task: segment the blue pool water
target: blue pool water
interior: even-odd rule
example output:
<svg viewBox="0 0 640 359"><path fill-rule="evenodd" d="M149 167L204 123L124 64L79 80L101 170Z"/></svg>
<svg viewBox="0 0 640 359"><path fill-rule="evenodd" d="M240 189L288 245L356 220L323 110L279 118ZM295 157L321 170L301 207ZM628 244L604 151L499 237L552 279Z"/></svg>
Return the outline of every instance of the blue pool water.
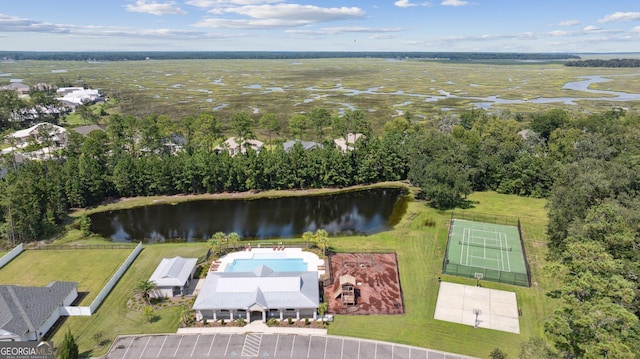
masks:
<svg viewBox="0 0 640 359"><path fill-rule="evenodd" d="M225 268L225 272L250 272L254 270L259 266L264 265L276 272L291 272L308 271L307 267L302 258L285 258L271 259L261 258L257 259L236 259Z"/></svg>

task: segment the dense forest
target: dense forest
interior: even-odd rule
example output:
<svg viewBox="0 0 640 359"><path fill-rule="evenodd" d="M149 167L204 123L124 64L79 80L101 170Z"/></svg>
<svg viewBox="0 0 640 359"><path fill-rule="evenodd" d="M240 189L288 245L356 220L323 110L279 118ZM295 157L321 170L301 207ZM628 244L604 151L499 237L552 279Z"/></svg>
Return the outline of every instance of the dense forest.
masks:
<svg viewBox="0 0 640 359"><path fill-rule="evenodd" d="M640 59L630 59L609 59L608 60L602 59L583 60L573 61L569 61L565 63L566 66L573 67L613 67L617 68L624 67L640 67Z"/></svg>
<svg viewBox="0 0 640 359"><path fill-rule="evenodd" d="M473 191L493 190L501 193L548 198L550 273L560 282L559 289L549 294L563 303L545 323L544 329L553 347L540 338L533 338L523 344L523 358L636 358L640 350L640 250L640 115L616 109L596 114L573 114L557 109L526 116L501 116L478 110L416 122L408 115L389 120L382 131L373 132L364 112L351 111L342 116L332 116L330 110L317 108L307 114L280 120L275 113L256 118L240 112L227 119L217 119L212 112L177 120L155 115L142 117L109 115L106 131L93 131L86 137L70 132L67 147L49 160L13 164L11 155L5 159L11 170L0 183L0 236L9 244L47 238L55 233L71 208L89 206L113 197L332 187L339 187L390 180L407 180L421 189L420 195L433 207L444 209L468 205L464 197ZM234 157L215 149L227 135L254 139L257 132L269 145L258 154L250 149ZM343 152L334 146L332 139L350 132L364 133L351 151ZM324 147L307 151L298 145L286 152L281 145L286 137L322 142ZM182 150L174 153L166 146L176 135L184 139Z"/></svg>
<svg viewBox="0 0 640 359"><path fill-rule="evenodd" d="M281 51L277 52L247 51L209 52L205 51L191 52L171 52L151 51L129 52L35 52L13 51L0 51L0 58L7 60L15 60L96 61L130 61L154 59L160 60L211 59L304 59L327 58L402 58L425 59L476 60L556 60L579 59L579 56L559 53L501 53L479 52L329 52L325 51L309 52L293 52Z"/></svg>

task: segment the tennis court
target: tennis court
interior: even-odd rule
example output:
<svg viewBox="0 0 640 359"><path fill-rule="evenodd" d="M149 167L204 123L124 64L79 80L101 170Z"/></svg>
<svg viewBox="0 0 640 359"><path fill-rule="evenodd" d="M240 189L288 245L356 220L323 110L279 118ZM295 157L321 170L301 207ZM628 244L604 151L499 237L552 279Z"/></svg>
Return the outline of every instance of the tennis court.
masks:
<svg viewBox="0 0 640 359"><path fill-rule="evenodd" d="M450 222L447 249L443 266L443 273L472 278L477 278L525 286L529 286L529 276L524 252L522 247L519 230L517 226L481 222L452 218Z"/></svg>

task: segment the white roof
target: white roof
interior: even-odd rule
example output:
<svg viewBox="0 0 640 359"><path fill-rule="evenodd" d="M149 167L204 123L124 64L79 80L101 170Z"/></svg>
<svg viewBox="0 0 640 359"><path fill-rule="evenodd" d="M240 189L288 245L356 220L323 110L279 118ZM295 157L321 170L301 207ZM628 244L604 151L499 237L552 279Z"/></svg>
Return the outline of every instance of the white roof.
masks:
<svg viewBox="0 0 640 359"><path fill-rule="evenodd" d="M343 137L336 139L334 139L334 142L338 148L344 152L346 152L349 150L353 150L352 144L353 144L359 139L364 136L363 134L359 133L348 133L346 139Z"/></svg>
<svg viewBox="0 0 640 359"><path fill-rule="evenodd" d="M11 137L18 138L24 138L38 134L38 129L42 126L50 126L52 135L55 134L63 133L67 132L65 128L49 123L42 122L44 123L39 123L29 128L17 131L10 135Z"/></svg>
<svg viewBox="0 0 640 359"><path fill-rule="evenodd" d="M183 258L178 256L171 258L164 258L158 266L150 278L150 281L155 282L157 287L163 287L184 286L188 280L197 263L197 258Z"/></svg>
<svg viewBox="0 0 640 359"><path fill-rule="evenodd" d="M317 272L275 272L265 266L261 266L252 272L209 272L192 308L195 310L238 309L246 309L257 304L264 308L317 308L319 304L319 289Z"/></svg>

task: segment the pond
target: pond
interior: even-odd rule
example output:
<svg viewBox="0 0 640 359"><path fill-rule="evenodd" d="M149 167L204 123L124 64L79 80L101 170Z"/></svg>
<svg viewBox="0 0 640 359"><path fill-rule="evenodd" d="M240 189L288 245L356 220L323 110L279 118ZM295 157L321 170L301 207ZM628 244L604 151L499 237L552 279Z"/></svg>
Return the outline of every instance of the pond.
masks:
<svg viewBox="0 0 640 359"><path fill-rule="evenodd" d="M301 237L302 232L325 228L330 235L371 234L387 230L393 227L405 213L408 201L405 190L397 188L382 188L335 194L300 197L266 198L247 200L230 199L212 200L198 200L173 204L159 204L123 210L102 212L91 215L92 231L104 237L120 242L141 241L150 242L191 241L207 240L216 232L220 231L226 233L236 232L244 239L260 239Z"/></svg>

